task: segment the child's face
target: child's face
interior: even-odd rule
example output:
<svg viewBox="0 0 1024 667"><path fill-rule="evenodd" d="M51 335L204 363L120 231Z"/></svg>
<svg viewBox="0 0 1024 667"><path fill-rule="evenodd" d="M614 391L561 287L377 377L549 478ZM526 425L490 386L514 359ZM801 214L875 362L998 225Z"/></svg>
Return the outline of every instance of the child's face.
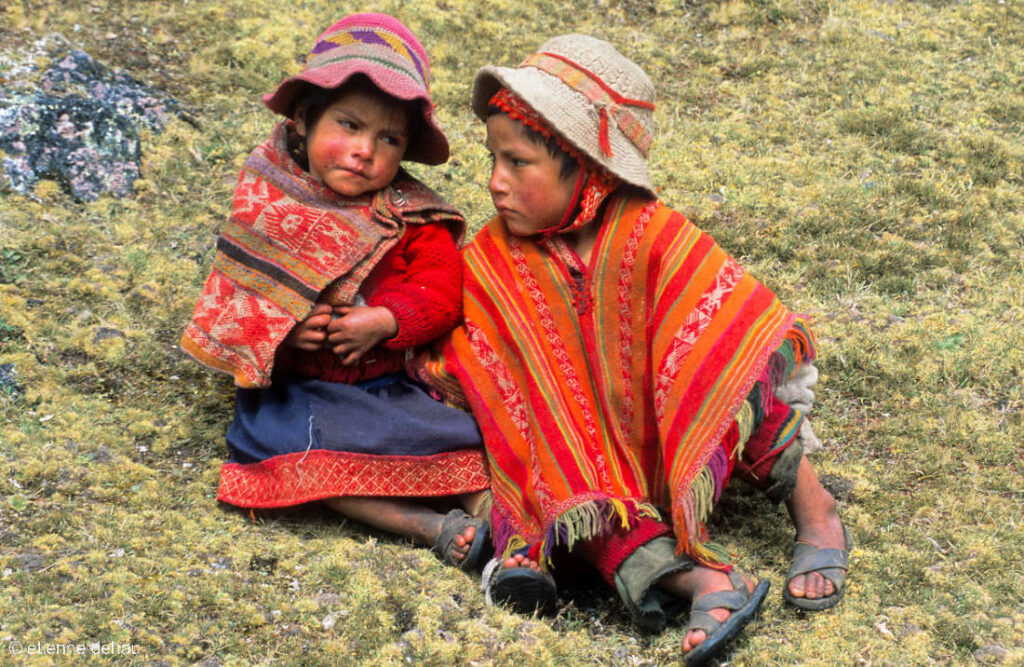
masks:
<svg viewBox="0 0 1024 667"><path fill-rule="evenodd" d="M495 114L487 119L487 136L486 145L492 156L492 172L488 187L495 207L511 233L520 236L530 236L560 223L572 201L576 176L561 177L561 160L551 156L545 146L530 139L521 128L520 124L504 114Z"/></svg>
<svg viewBox="0 0 1024 667"><path fill-rule="evenodd" d="M354 88L332 103L312 126L308 128L303 118L305 110L300 110L296 118L296 131L306 139L309 172L333 190L344 196L353 197L383 188L394 179L408 143L408 120L404 108L385 96Z"/></svg>

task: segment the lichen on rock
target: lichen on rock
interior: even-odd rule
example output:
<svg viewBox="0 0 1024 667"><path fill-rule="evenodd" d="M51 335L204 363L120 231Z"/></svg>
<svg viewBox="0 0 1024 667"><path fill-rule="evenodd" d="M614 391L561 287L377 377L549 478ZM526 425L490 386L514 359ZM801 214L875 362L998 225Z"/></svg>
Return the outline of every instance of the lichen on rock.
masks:
<svg viewBox="0 0 1024 667"><path fill-rule="evenodd" d="M171 115L181 115L181 106L176 101L150 89L121 71L112 70L83 51L72 48L59 36L37 42L35 52L16 60L0 52L0 163L8 188L22 195L33 196L33 190L40 179L51 179L59 183L65 191L79 201L92 201L105 194L121 197L131 194L140 170L140 133L146 130L160 133Z"/></svg>

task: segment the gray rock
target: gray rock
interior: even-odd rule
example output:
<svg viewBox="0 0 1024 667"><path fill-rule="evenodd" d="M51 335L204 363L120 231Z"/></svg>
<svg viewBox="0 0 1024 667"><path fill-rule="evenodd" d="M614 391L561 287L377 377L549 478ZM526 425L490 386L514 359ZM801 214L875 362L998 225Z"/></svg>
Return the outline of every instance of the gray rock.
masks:
<svg viewBox="0 0 1024 667"><path fill-rule="evenodd" d="M139 136L143 127L160 133L171 114L181 115L181 107L177 102L151 90L122 72L111 70L82 51L59 46L49 54L49 66L38 75L40 64L30 64L15 71L22 79L14 81L8 79L14 69L1 73L7 81L0 89L0 148L6 155L0 163L10 189L28 196L40 179L54 179L72 196L81 201L93 201L105 193L120 197L131 194L134 181L138 178L141 154Z"/></svg>

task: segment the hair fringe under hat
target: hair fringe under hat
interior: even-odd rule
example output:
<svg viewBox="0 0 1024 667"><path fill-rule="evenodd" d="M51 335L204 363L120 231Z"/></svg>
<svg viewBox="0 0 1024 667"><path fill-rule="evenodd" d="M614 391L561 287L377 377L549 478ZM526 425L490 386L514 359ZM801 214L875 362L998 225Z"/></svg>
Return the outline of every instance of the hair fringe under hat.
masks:
<svg viewBox="0 0 1024 667"><path fill-rule="evenodd" d="M342 85L356 74L364 74L383 92L403 101L418 100L423 119L423 129L408 146L403 159L434 165L445 163L450 155L448 141L434 117L434 106L429 93L430 67L427 52L413 33L395 17L381 13L361 13L350 15L336 22L319 36L307 57L302 71L281 81L274 92L263 96L264 103L270 110L283 115L289 114L295 97L304 82L326 89L332 89Z"/></svg>

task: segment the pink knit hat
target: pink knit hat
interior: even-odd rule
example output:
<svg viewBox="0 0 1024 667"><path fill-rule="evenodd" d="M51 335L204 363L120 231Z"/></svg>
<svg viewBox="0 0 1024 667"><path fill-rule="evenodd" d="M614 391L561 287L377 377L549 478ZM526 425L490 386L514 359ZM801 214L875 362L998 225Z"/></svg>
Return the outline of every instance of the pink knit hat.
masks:
<svg viewBox="0 0 1024 667"><path fill-rule="evenodd" d="M394 17L380 13L361 13L347 16L334 24L319 36L306 61L303 71L282 81L274 92L263 96L264 104L275 113L286 115L290 112L293 99L303 81L327 89L338 87L356 73L365 74L382 91L400 100L419 100L424 122L422 130L406 150L404 159L435 165L444 163L449 157L448 141L433 116L434 106L429 95L430 66L426 51L412 32Z"/></svg>

